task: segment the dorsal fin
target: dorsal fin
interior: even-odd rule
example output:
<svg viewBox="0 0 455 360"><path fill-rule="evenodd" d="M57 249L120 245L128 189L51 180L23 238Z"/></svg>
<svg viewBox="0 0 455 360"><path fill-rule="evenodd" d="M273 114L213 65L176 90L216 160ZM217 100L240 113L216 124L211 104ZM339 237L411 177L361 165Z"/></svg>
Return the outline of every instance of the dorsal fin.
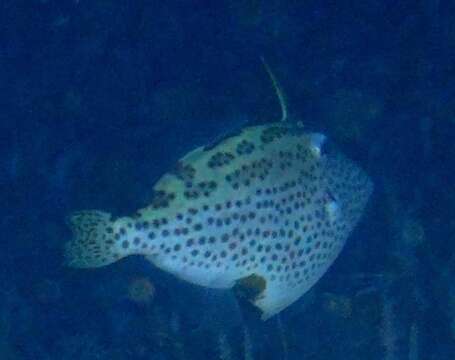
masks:
<svg viewBox="0 0 455 360"><path fill-rule="evenodd" d="M264 57L261 56L261 60L271 80L276 94L278 98L281 110L281 122L286 122L288 117L287 104L286 99L282 90L275 76L269 66Z"/></svg>

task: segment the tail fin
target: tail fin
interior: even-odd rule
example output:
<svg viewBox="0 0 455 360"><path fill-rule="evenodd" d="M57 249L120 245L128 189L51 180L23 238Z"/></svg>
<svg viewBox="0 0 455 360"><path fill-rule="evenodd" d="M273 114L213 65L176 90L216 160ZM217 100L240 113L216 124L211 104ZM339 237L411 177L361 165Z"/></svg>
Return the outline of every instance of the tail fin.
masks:
<svg viewBox="0 0 455 360"><path fill-rule="evenodd" d="M65 246L65 261L68 266L80 268L88 268L105 266L118 260L122 257L129 254L122 254L115 240L113 227L114 223L111 219L111 214L100 211L82 211L72 214L68 219L68 223L72 230L73 234L73 239Z"/></svg>

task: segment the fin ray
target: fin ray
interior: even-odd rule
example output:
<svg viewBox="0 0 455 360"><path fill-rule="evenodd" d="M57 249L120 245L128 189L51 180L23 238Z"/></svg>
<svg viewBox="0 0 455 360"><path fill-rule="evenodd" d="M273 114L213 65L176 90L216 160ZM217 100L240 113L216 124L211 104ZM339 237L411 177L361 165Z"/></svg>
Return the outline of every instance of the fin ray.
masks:
<svg viewBox="0 0 455 360"><path fill-rule="evenodd" d="M65 262L69 267L84 268L101 267L114 262L119 259L119 255L115 248L115 242L113 234L113 224L110 213L94 210L87 210L74 213L68 217L67 221L73 233L73 239L65 245Z"/></svg>
<svg viewBox="0 0 455 360"><path fill-rule="evenodd" d="M281 110L281 122L286 122L288 119L287 101L279 83L271 69L264 57L261 56L261 60L264 66L266 71L270 78L272 82L273 87L277 96Z"/></svg>

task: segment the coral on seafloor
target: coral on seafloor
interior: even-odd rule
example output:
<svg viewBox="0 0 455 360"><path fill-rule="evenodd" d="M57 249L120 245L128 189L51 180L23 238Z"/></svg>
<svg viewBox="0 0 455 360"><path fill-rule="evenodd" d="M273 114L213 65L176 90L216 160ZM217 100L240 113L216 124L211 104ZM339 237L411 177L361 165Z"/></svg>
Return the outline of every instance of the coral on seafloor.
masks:
<svg viewBox="0 0 455 360"><path fill-rule="evenodd" d="M128 292L127 296L129 300L137 304L142 305L150 305L153 301L156 292L154 284L146 277L136 277L138 278L133 278L130 282L128 286Z"/></svg>
<svg viewBox="0 0 455 360"><path fill-rule="evenodd" d="M70 360L97 360L108 359L108 352L98 341L93 335L85 334L79 334L75 335L62 337L56 344L53 353L61 359Z"/></svg>
<svg viewBox="0 0 455 360"><path fill-rule="evenodd" d="M384 351L384 360L394 360L399 358L397 346L398 338L397 332L395 324L395 318L394 307L395 305L389 295L385 292L383 295L383 306L381 328L381 333L382 343Z"/></svg>
<svg viewBox="0 0 455 360"><path fill-rule="evenodd" d="M220 333L218 339L218 356L219 360L232 360L234 359L233 355L233 351L226 334L224 333Z"/></svg>
<svg viewBox="0 0 455 360"><path fill-rule="evenodd" d="M455 267L455 254L449 263L449 264L442 274L442 279L446 286L448 291L447 292L448 297L447 300L447 311L446 315L448 320L451 334L452 341L455 342L455 285L453 281L453 274Z"/></svg>
<svg viewBox="0 0 455 360"><path fill-rule="evenodd" d="M16 290L4 290L0 295L0 304L1 309L0 314L0 358L3 360L10 360L19 359L14 349L11 344L11 332L14 321L12 317L12 304L14 300Z"/></svg>
<svg viewBox="0 0 455 360"><path fill-rule="evenodd" d="M331 314L333 314L338 317L345 319L351 318L353 312L352 305L352 299L347 296L328 293L324 293L323 296L323 306L324 310Z"/></svg>

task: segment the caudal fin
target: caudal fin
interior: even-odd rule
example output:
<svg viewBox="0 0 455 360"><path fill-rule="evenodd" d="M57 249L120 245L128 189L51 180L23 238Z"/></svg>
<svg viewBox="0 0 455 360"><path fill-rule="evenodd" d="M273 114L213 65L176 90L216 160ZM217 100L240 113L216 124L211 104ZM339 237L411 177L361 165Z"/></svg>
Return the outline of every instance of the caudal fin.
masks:
<svg viewBox="0 0 455 360"><path fill-rule="evenodd" d="M129 254L121 254L115 241L113 227L113 222L109 213L98 211L81 211L71 215L68 219L68 223L72 230L73 234L73 239L65 245L65 261L68 266L80 268L88 268L105 266L116 261L120 258Z"/></svg>

